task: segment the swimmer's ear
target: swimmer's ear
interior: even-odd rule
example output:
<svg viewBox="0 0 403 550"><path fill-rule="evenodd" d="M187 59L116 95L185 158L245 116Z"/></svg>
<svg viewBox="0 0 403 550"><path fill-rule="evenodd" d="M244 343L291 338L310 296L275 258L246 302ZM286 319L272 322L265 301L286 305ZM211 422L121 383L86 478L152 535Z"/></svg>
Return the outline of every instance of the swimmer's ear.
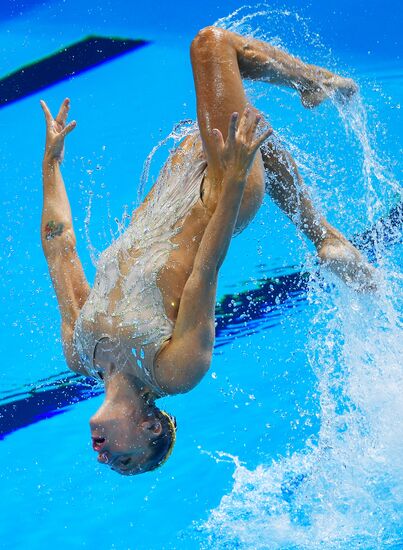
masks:
<svg viewBox="0 0 403 550"><path fill-rule="evenodd" d="M163 428L161 422L157 419L150 420L152 419L142 422L141 426L143 430L147 431L151 431L155 436L159 436L162 432Z"/></svg>

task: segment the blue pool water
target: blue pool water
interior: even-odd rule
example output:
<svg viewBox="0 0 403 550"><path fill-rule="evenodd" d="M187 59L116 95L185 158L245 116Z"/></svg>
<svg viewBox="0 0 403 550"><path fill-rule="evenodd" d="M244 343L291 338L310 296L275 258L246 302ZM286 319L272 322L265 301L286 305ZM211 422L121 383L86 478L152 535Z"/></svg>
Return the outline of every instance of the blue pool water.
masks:
<svg viewBox="0 0 403 550"><path fill-rule="evenodd" d="M4 3L0 16L1 77L90 35L150 40L150 44L0 109L2 139L1 158L1 353L0 424L2 428L0 548L71 548L132 549L254 548L294 550L307 549L402 548L403 467L401 330L402 292L401 229L384 224L368 254L378 267L380 291L375 297L356 294L317 268L312 248L268 198L249 229L234 240L219 279L217 339L213 363L204 381L190 394L164 400L162 406L178 418L178 439L172 458L160 471L126 479L97 464L89 439L88 419L100 404L99 390L69 376L61 352L59 314L38 237L42 195L40 170L44 139L44 123L38 100L43 97L54 111L65 96L70 97L77 128L68 139L63 172L72 208L80 255L90 282L95 271L91 260L117 236L126 212L135 206L145 158L181 119L195 119L195 102L188 47L197 29L211 23L267 40L305 59L356 78L362 91L344 110L329 101L314 111L303 110L295 93L263 84L246 84L249 95L264 113L297 161L318 206L350 239L368 230L401 201L402 52L398 3L330 2L322 6L272 2L243 8L232 0L219 5L210 0L198 6L183 2L129 5L122 0L84 3L77 0ZM152 158L148 186L152 183L174 139L167 142Z"/></svg>

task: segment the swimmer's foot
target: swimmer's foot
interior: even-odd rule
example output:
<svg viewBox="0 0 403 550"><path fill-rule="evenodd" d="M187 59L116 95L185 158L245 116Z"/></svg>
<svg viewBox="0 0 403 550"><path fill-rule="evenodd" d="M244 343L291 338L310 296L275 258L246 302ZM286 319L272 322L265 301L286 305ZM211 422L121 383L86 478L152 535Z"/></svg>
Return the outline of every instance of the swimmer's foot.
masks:
<svg viewBox="0 0 403 550"><path fill-rule="evenodd" d="M323 265L334 273L349 286L361 292L368 292L375 291L377 287L375 278L376 274L376 270L369 264L358 250L344 237L340 234L333 235L326 237L318 249L318 255L320 260Z"/></svg>
<svg viewBox="0 0 403 550"><path fill-rule="evenodd" d="M359 90L357 85L351 78L344 78L330 73L331 76L326 77L322 81L316 82L310 85L300 86L299 89L301 96L301 101L305 108L313 108L319 105L322 101L331 96L334 96L340 103L346 103Z"/></svg>

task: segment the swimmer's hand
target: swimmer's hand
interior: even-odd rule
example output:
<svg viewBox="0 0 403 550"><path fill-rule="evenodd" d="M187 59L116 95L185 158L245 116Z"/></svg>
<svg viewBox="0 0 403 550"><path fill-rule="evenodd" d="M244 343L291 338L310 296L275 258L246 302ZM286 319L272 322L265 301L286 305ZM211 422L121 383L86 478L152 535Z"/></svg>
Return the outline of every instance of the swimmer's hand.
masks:
<svg viewBox="0 0 403 550"><path fill-rule="evenodd" d="M226 178L237 181L246 179L256 154L263 143L273 132L272 128L269 128L256 138L256 132L262 117L253 109L247 106L241 116L236 112L231 115L229 125L227 138L225 142L222 133L217 129L213 129L222 170Z"/></svg>
<svg viewBox="0 0 403 550"><path fill-rule="evenodd" d="M70 106L70 100L66 97L60 108L58 114L54 119L45 101L41 100L40 103L44 113L46 122L46 134L45 157L49 162L53 161L62 162L64 155L64 138L76 127L76 121L73 121L66 125L66 122Z"/></svg>

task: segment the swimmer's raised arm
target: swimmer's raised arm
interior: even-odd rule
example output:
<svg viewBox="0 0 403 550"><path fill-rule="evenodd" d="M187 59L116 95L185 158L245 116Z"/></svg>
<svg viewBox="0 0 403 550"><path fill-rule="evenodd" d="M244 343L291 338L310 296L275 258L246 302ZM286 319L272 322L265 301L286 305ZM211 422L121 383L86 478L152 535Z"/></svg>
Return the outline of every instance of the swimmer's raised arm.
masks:
<svg viewBox="0 0 403 550"><path fill-rule="evenodd" d="M77 371L79 366L74 367L71 355L71 342L75 320L89 293L89 286L76 250L76 239L73 227L71 210L60 168L64 153L64 139L76 126L75 120L66 125L66 121L69 109L69 99L64 99L57 116L53 118L45 102L41 100L41 105L44 112L46 123L46 142L42 168L43 178L43 207L41 223L41 242L47 261L53 285L56 293L62 320L62 335L65 354L70 368Z"/></svg>
<svg viewBox="0 0 403 550"><path fill-rule="evenodd" d="M260 118L253 110L247 108L240 118L236 112L231 116L227 140L225 144L220 130L214 130L220 160L224 176L220 195L214 212L205 230L196 255L192 272L183 290L177 318L170 343L162 351L158 357L156 364L157 379L167 393L180 393L187 392L200 382L210 366L215 336L215 309L217 278L219 270L227 253L234 230L248 174L256 153L262 144L272 132L271 128L257 139L255 134Z"/></svg>
<svg viewBox="0 0 403 550"><path fill-rule="evenodd" d="M228 132L228 136L225 142L221 133L217 128L213 130L215 137L219 160L223 177L220 195L213 215L208 224L199 247L194 263L193 272L204 272L212 275L214 271L218 272L225 258L235 227L244 190L249 172L256 154L262 144L272 134L272 128L267 129L260 137L256 138L255 134L261 118L254 109L247 107L241 117L236 112L231 115Z"/></svg>
<svg viewBox="0 0 403 550"><path fill-rule="evenodd" d="M69 108L69 99L64 99L58 114L54 120L45 102L41 100L41 105L46 119L46 141L43 162L43 206L41 230L41 239L45 253L50 252L57 247L60 240L58 238L71 232L73 228L71 211L69 202L60 169L64 154L64 139L76 126L75 120L66 125L66 121Z"/></svg>

